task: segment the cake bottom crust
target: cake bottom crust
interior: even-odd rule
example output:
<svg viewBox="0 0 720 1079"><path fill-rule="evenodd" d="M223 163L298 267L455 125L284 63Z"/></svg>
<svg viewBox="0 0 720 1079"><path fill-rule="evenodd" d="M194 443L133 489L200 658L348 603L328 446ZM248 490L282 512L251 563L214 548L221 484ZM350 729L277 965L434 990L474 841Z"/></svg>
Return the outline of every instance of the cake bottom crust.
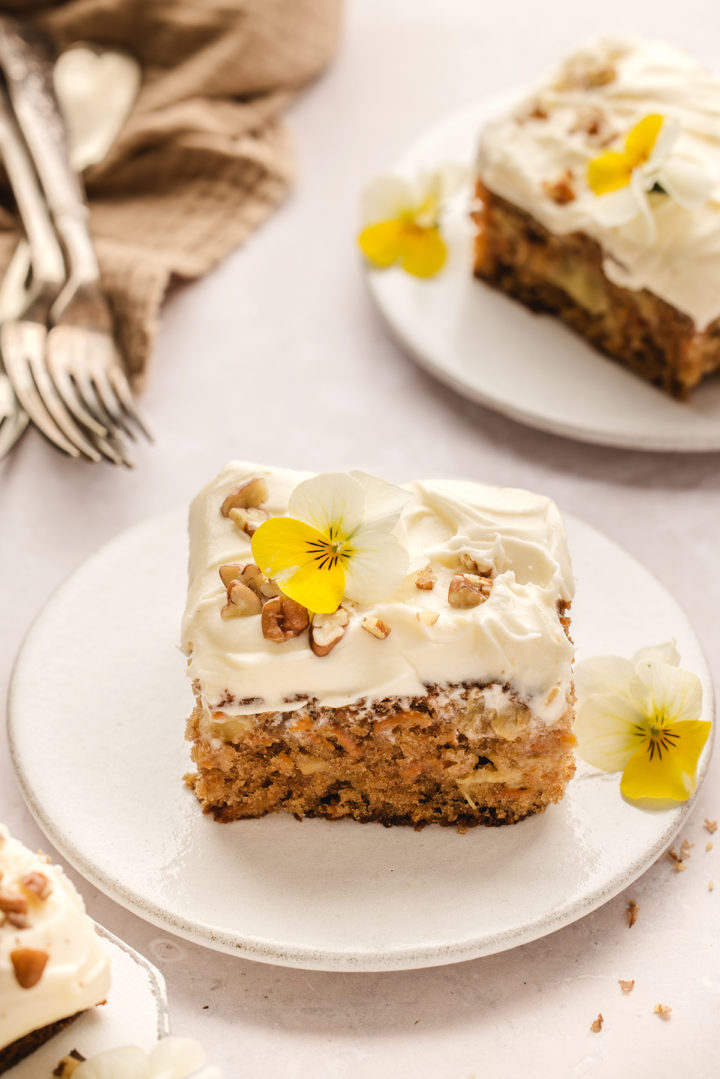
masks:
<svg viewBox="0 0 720 1079"><path fill-rule="evenodd" d="M253 715L242 734L218 736L221 712L208 716L199 699L186 727L198 773L185 777L206 812L222 823L284 810L298 817L351 818L357 821L420 827L430 823L464 827L514 823L560 800L574 771L572 708L552 728L533 724L528 707L518 702L500 715L484 708L482 687L464 687L450 697L436 690L400 705L389 699L373 709L352 707L335 709L303 708L296 712Z"/></svg>
<svg viewBox="0 0 720 1079"><path fill-rule="evenodd" d="M603 251L596 241L581 233L554 235L531 216L477 183L476 193L480 208L473 215L477 226L474 261L475 275L537 312L553 314L598 349L674 397L684 399L709 374L720 369L720 320L716 320L700 333L690 318L647 290L632 291L612 283L603 272Z"/></svg>
<svg viewBox="0 0 720 1079"><path fill-rule="evenodd" d="M81 1011L31 1032L0 1049L0 1074L10 1069L30 1055L84 1013Z"/></svg>

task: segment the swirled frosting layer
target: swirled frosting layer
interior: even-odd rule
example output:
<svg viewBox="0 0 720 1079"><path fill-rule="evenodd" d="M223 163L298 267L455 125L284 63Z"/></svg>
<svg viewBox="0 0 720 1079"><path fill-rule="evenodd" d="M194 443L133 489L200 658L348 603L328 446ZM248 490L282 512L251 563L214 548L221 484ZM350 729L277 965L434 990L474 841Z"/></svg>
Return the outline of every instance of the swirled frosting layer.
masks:
<svg viewBox="0 0 720 1079"><path fill-rule="evenodd" d="M226 595L217 570L225 563L252 562L250 539L219 510L225 497L248 478L266 476L269 492L266 508L272 516L286 513L290 492L309 474L231 461L194 500L190 513L189 593L182 628L182 645L188 656L190 678L197 679L207 707L238 715L293 709L309 698L331 707L394 696L424 695L427 685L472 682L507 684L544 722L555 722L567 708L572 649L558 617L558 602L572 599L573 579L563 526L556 506L548 499L525 491L493 488L466 482L430 481L407 484L411 497L402 515L398 531L410 554L409 572L400 587L385 600L353 609L344 637L326 657L312 653L307 633L279 644L262 636L259 615L223 621L220 614ZM461 555L493 570L489 598L477 608L459 609L448 604L449 580L462 569ZM361 627L365 617L378 617L391 628L390 635L380 641ZM416 587L417 573L430 563L438 581L431 591ZM418 612L438 613L434 625L418 619Z"/></svg>
<svg viewBox="0 0 720 1079"><path fill-rule="evenodd" d="M110 985L110 964L79 894L59 866L48 864L44 856L33 853L9 835L7 829L0 824L0 905L10 909L25 905L26 911L0 915L0 1050L30 1032L93 1006L104 1000ZM34 985L24 989L19 982L15 964L19 962L18 952L45 953L47 958L42 974ZM26 922L25 928L13 923Z"/></svg>
<svg viewBox="0 0 720 1079"><path fill-rule="evenodd" d="M482 133L476 171L489 190L525 210L553 233L583 232L598 241L605 255L604 272L613 282L633 290L647 289L693 319L700 331L720 315L720 80L680 50L664 43L622 39L604 39L590 42L565 60L551 76L507 115L489 124ZM586 182L588 162L604 151L622 147L625 136L640 119L655 112L680 122L681 132L672 153L702 165L714 182L710 200L698 208L686 209L664 194L650 195L657 234L651 238L641 218L620 227L606 227L596 221L597 198ZM573 199L554 201L549 189L570 170Z"/></svg>

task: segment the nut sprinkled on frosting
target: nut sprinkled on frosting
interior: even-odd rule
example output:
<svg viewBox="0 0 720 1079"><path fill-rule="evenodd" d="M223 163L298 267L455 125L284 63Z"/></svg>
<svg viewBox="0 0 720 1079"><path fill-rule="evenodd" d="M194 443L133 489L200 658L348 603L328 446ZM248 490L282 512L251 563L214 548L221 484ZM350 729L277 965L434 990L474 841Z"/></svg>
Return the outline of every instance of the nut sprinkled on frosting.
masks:
<svg viewBox="0 0 720 1079"><path fill-rule="evenodd" d="M267 500L269 495L267 481L262 477L253 477L242 484L230 493L224 500L221 507L221 512L224 517L230 517L232 509L244 509L260 507Z"/></svg>
<svg viewBox="0 0 720 1079"><path fill-rule="evenodd" d="M362 628L376 638L381 640L387 638L391 632L391 627L386 624L383 620L377 617L364 617L361 623Z"/></svg>
<svg viewBox="0 0 720 1079"><path fill-rule="evenodd" d="M344 635L349 622L349 612L341 605L335 612L328 614L314 614L310 628L310 642L313 653L319 657L325 657L337 645Z"/></svg>
<svg viewBox="0 0 720 1079"><path fill-rule="evenodd" d="M436 624L439 618L439 612L428 609L420 609L416 615L417 619L420 624L428 626L432 626Z"/></svg>
<svg viewBox="0 0 720 1079"><path fill-rule="evenodd" d="M21 878L19 883L25 891L30 893L37 898L44 901L52 894L52 885L49 879L44 873L34 871L27 874Z"/></svg>
<svg viewBox="0 0 720 1079"><path fill-rule="evenodd" d="M30 989L39 982L43 974L49 958L49 954L43 950L27 948L20 948L12 951L10 957L16 979L21 988Z"/></svg>
<svg viewBox="0 0 720 1079"><path fill-rule="evenodd" d="M448 601L451 606L457 608L474 608L486 601L492 588L492 581L486 577L468 573L458 573L451 579L448 591Z"/></svg>
<svg viewBox="0 0 720 1079"><path fill-rule="evenodd" d="M418 572L416 576L415 583L416 588L423 590L433 590L437 581L437 576L432 569L431 564L428 564L425 568Z"/></svg>
<svg viewBox="0 0 720 1079"><path fill-rule="evenodd" d="M234 508L229 511L228 517L244 532L251 537L263 523L269 518L269 514L261 508L253 507L248 509L238 508Z"/></svg>
<svg viewBox="0 0 720 1079"><path fill-rule="evenodd" d="M7 891L0 891L0 911L6 914L26 914L28 909L28 901L26 897L19 893Z"/></svg>
<svg viewBox="0 0 720 1079"><path fill-rule="evenodd" d="M221 617L226 620L237 617L245 617L261 614L262 603L257 594L239 580L232 580L227 589L227 603L221 610Z"/></svg>
<svg viewBox="0 0 720 1079"><path fill-rule="evenodd" d="M544 193L554 202L559 205L565 205L576 200L576 193L574 185L574 175L571 169L566 168L560 177L552 181L544 181L542 185Z"/></svg>
<svg viewBox="0 0 720 1079"><path fill-rule="evenodd" d="M287 596L282 595L267 601L262 608L262 633L265 638L280 643L300 635L309 627L309 613L307 609Z"/></svg>

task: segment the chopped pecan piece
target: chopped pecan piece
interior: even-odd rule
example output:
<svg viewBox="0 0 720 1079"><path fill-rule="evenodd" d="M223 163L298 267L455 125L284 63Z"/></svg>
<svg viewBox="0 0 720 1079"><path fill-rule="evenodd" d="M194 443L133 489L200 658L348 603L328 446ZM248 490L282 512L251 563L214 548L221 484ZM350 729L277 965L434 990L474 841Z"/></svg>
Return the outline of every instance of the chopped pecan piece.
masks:
<svg viewBox="0 0 720 1079"><path fill-rule="evenodd" d="M635 983L634 978L630 980L618 980L618 983L623 993L626 994L630 993L634 987Z"/></svg>
<svg viewBox="0 0 720 1079"><path fill-rule="evenodd" d="M582 110L578 113L575 122L569 130L570 134L580 133L585 135L589 142L597 146L605 146L616 139L616 133L610 124L608 115L599 108L594 106Z"/></svg>
<svg viewBox="0 0 720 1079"><path fill-rule="evenodd" d="M309 614L307 609L287 596L281 595L267 601L262 607L262 633L265 638L279 643L299 636L309 625Z"/></svg>
<svg viewBox="0 0 720 1079"><path fill-rule="evenodd" d="M28 910L28 902L25 896L16 892L0 891L0 911L9 914L13 913L26 914Z"/></svg>
<svg viewBox="0 0 720 1079"><path fill-rule="evenodd" d="M554 202L559 205L565 205L575 200L576 196L576 192L573 184L574 176L571 169L566 169L561 176L552 181L544 181L542 185L544 193Z"/></svg>
<svg viewBox="0 0 720 1079"><path fill-rule="evenodd" d="M28 916L25 914L13 912L9 912L3 915L6 922L16 928L22 930L30 928L32 924Z"/></svg>
<svg viewBox="0 0 720 1079"><path fill-rule="evenodd" d="M488 562L481 560L468 552L461 552L458 559L461 569L470 573L483 577L491 578L493 574L493 566Z"/></svg>
<svg viewBox="0 0 720 1079"><path fill-rule="evenodd" d="M415 583L416 588L423 590L433 590L437 581L437 576L429 563L425 568L418 572L416 576Z"/></svg>
<svg viewBox="0 0 720 1079"><path fill-rule="evenodd" d="M428 626L432 626L436 624L439 618L439 612L427 609L422 609L416 612L417 619L420 624Z"/></svg>
<svg viewBox="0 0 720 1079"><path fill-rule="evenodd" d="M448 591L448 603L455 608L473 608L485 602L490 594L493 582L486 577L467 573L458 573L451 579Z"/></svg>
<svg viewBox="0 0 720 1079"><path fill-rule="evenodd" d="M245 617L260 614L263 605L258 595L240 581L234 580L230 584L227 590L227 603L221 610L221 617L226 620L238 617Z"/></svg>
<svg viewBox="0 0 720 1079"><path fill-rule="evenodd" d="M260 508L252 507L247 509L239 508L232 508L227 516L244 532L251 537L260 526L269 516L267 512Z"/></svg>
<svg viewBox="0 0 720 1079"><path fill-rule="evenodd" d="M310 642L313 653L319 657L325 657L343 637L349 622L349 615L347 610L340 606L335 612L328 614L314 614L310 627Z"/></svg>
<svg viewBox="0 0 720 1079"><path fill-rule="evenodd" d="M44 901L52 894L52 884L46 875L40 872L34 871L27 874L20 879L20 883L24 890L30 893L39 899Z"/></svg>
<svg viewBox="0 0 720 1079"><path fill-rule="evenodd" d="M590 1030L596 1033L601 1031L603 1026L604 1020L602 1013L598 1013L598 1015L591 1025Z"/></svg>
<svg viewBox="0 0 720 1079"><path fill-rule="evenodd" d="M266 479L262 477L254 477L242 484L228 495L222 503L221 512L223 516L230 517L232 509L246 509L258 507L268 500L268 488Z"/></svg>
<svg viewBox="0 0 720 1079"><path fill-rule="evenodd" d="M633 899L629 899L626 910L626 918L629 929L636 923L639 908L637 902Z"/></svg>
<svg viewBox="0 0 720 1079"><path fill-rule="evenodd" d="M657 1003L654 1007L653 1011L660 1016L663 1020L668 1020L673 1009L669 1006L661 1003Z"/></svg>
<svg viewBox="0 0 720 1079"><path fill-rule="evenodd" d="M12 951L10 957L16 980L22 989L29 989L36 985L41 979L49 958L49 954L43 950L27 948L20 948Z"/></svg>
<svg viewBox="0 0 720 1079"><path fill-rule="evenodd" d="M388 637L391 632L391 628L382 619L375 617L364 617L361 623L361 627L377 639L384 639Z"/></svg>
<svg viewBox="0 0 720 1079"><path fill-rule="evenodd" d="M280 590L275 581L270 579L253 563L233 563L224 565L219 568L219 573L224 585L228 588L235 581L239 581L253 591L262 601L280 595Z"/></svg>

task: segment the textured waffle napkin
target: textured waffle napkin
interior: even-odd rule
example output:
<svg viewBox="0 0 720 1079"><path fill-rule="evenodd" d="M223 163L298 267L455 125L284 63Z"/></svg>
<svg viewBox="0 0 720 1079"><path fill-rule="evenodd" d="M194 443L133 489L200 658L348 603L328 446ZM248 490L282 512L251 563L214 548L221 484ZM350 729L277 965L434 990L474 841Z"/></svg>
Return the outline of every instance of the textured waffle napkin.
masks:
<svg viewBox="0 0 720 1079"><path fill-rule="evenodd" d="M103 162L86 173L85 182L91 210L91 226L105 286L114 311L117 337L136 385L141 381L152 342L160 304L172 277L199 277L242 242L284 197L293 177L293 157L280 115L296 93L330 61L337 43L341 0L68 0L53 4L17 0L2 7L31 15L50 32L59 51L78 40L124 47L137 57L143 68L143 84L135 105L117 141ZM0 208L0 271L8 262L18 238L17 221L11 212ZM12 205L4 193L2 204Z"/></svg>

